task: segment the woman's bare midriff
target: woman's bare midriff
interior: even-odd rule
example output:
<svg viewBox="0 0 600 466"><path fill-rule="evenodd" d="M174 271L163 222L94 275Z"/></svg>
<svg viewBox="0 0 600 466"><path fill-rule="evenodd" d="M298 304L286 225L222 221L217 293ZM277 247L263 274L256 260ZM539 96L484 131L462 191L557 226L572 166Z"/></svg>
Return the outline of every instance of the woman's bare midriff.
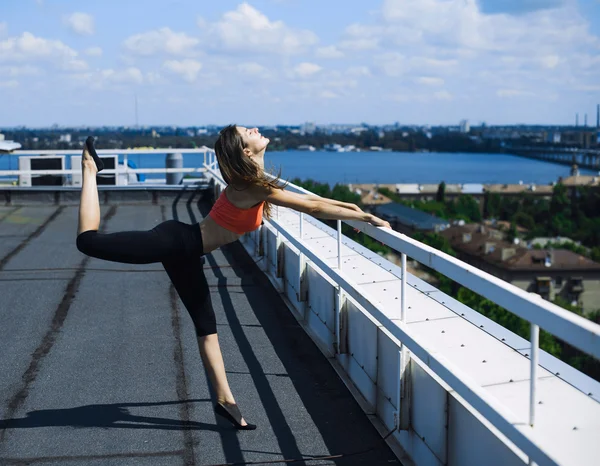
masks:
<svg viewBox="0 0 600 466"><path fill-rule="evenodd" d="M209 215L198 224L201 232L203 245L203 254L207 254L220 247L238 240L242 236L227 229L217 224Z"/></svg>
<svg viewBox="0 0 600 466"><path fill-rule="evenodd" d="M223 227L215 222L209 214L198 224L202 235L203 247L203 253L207 254L220 247L238 240L242 236ZM228 199L233 205L242 209L250 208L254 205L261 201L254 190L250 189L240 192L227 188L226 189L226 195Z"/></svg>

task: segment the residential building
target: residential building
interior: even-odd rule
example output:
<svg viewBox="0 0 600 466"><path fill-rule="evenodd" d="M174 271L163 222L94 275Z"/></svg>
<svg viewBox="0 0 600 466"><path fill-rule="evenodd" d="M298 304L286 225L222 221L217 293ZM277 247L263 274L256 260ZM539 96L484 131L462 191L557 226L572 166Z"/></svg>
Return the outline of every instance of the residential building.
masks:
<svg viewBox="0 0 600 466"><path fill-rule="evenodd" d="M393 202L374 207L375 215L389 222L394 230L407 234L411 234L417 232L438 232L443 230L449 226L449 221L431 215L417 209Z"/></svg>
<svg viewBox="0 0 600 466"><path fill-rule="evenodd" d="M512 284L526 291L538 294L543 298L552 301L558 296L581 307L586 313L600 308L600 264L572 251L560 249L548 249L536 250L527 248L519 242L511 243L504 240L502 232L478 224L469 224L462 226L453 226L439 233L448 239L452 248L457 252L458 258L472 265Z"/></svg>

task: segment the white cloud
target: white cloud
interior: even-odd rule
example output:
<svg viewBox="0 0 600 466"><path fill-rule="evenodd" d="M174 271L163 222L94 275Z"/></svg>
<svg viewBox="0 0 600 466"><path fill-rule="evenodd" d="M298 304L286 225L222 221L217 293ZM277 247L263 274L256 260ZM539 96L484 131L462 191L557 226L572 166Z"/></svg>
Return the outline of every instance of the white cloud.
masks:
<svg viewBox="0 0 600 466"><path fill-rule="evenodd" d="M506 97L510 98L513 97L526 96L530 96L534 94L532 92L515 89L498 89L495 94L499 97Z"/></svg>
<svg viewBox="0 0 600 466"><path fill-rule="evenodd" d="M546 55L548 56L541 57L540 56L539 61L543 67L549 69L553 69L557 67L557 66L560 62L560 57L556 55Z"/></svg>
<svg viewBox="0 0 600 466"><path fill-rule="evenodd" d="M129 67L122 69L102 69L93 71L74 73L68 77L73 83L84 86L89 89L97 91L122 89L124 86L137 85L143 84L145 81L143 73L137 67Z"/></svg>
<svg viewBox="0 0 600 466"><path fill-rule="evenodd" d="M164 84L166 81L159 72L149 72L147 73L146 74L146 80L150 85Z"/></svg>
<svg viewBox="0 0 600 466"><path fill-rule="evenodd" d="M127 51L136 55L148 56L160 53L165 53L171 55L190 55L194 53L196 46L200 43L199 39L190 36L185 33L179 33L173 32L169 27L164 27L157 30L142 33L131 36L124 41L124 46Z"/></svg>
<svg viewBox="0 0 600 466"><path fill-rule="evenodd" d="M66 70L82 70L87 68L87 64L78 58L78 53L74 50L60 41L56 40L51 40L37 37L28 32L24 32L21 36L15 37L10 37L4 41L0 41L0 62L20 62L46 60L56 65L58 68Z"/></svg>
<svg viewBox="0 0 600 466"><path fill-rule="evenodd" d="M547 95L594 86L600 73L600 63L596 66L592 57L597 56L600 49L600 38L591 33L589 22L578 11L576 2L558 2L551 8L530 9L529 13L520 15L486 14L481 11L479 0L383 0L381 8L375 15L375 20L365 24L357 23L347 27L338 45L344 51L352 50L353 57L370 61L387 77L404 78L417 85L441 86L451 82L453 87L446 91L455 99L478 92L486 99L490 96L509 97L496 89L516 89L542 87ZM456 92L467 79L470 92ZM449 95L441 93L436 98L447 99ZM409 90L394 95L411 95Z"/></svg>
<svg viewBox="0 0 600 466"><path fill-rule="evenodd" d="M355 77L368 76L372 76L372 74L368 66L354 66L347 69L346 74L349 76Z"/></svg>
<svg viewBox="0 0 600 466"><path fill-rule="evenodd" d="M339 98L339 95L332 91L328 90L323 90L319 95L319 97L326 99L334 99Z"/></svg>
<svg viewBox="0 0 600 466"><path fill-rule="evenodd" d="M281 21L272 21L265 15L247 3L241 3L236 10L227 12L223 15L222 19L215 24L207 27L207 32L215 48L228 50L234 52L250 51L257 54L262 53L287 55L300 53L318 42L318 38L312 31L295 29L291 28Z"/></svg>
<svg viewBox="0 0 600 466"><path fill-rule="evenodd" d="M142 72L138 68L134 67L129 67L123 70L105 69L100 72L101 76L105 81L109 83L128 84L140 84L144 81Z"/></svg>
<svg viewBox="0 0 600 466"><path fill-rule="evenodd" d="M35 76L42 74L41 69L37 67L29 65L23 65L21 66L0 66L0 76L7 77Z"/></svg>
<svg viewBox="0 0 600 466"><path fill-rule="evenodd" d="M295 75L299 77L304 78L308 77L320 71L322 67L316 64L307 62L303 62L294 67L293 71Z"/></svg>
<svg viewBox="0 0 600 466"><path fill-rule="evenodd" d="M98 47L89 47L91 48L87 48L84 52L86 55L95 57L102 56L103 53L102 48Z"/></svg>
<svg viewBox="0 0 600 466"><path fill-rule="evenodd" d="M19 84L20 83L16 80L11 80L7 81L0 81L0 88L13 88L18 86Z"/></svg>
<svg viewBox="0 0 600 466"><path fill-rule="evenodd" d="M197 78L198 74L202 67L201 63L195 60L189 59L179 61L175 60L170 60L165 62L163 66L169 71L178 75L182 77L185 81L190 82L194 82Z"/></svg>
<svg viewBox="0 0 600 466"><path fill-rule="evenodd" d="M242 63L237 66L238 71L244 74L249 75L258 76L267 74L268 70L263 66L257 63L253 62L245 62L247 63Z"/></svg>
<svg viewBox="0 0 600 466"><path fill-rule="evenodd" d="M317 48L316 52L316 56L320 58L329 59L343 58L346 55L341 51L334 45L329 46Z"/></svg>
<svg viewBox="0 0 600 466"><path fill-rule="evenodd" d="M445 83L444 79L438 77L434 77L422 76L424 77L419 77L415 79L416 83L425 85L430 86L443 86Z"/></svg>
<svg viewBox="0 0 600 466"><path fill-rule="evenodd" d="M85 13L77 12L64 17L63 21L71 30L77 34L82 35L90 35L94 34L95 30L94 24L94 20L92 16Z"/></svg>
<svg viewBox="0 0 600 466"><path fill-rule="evenodd" d="M400 92L398 92L387 95L386 98L397 102L413 102L430 103L438 100L447 101L454 100L454 95L446 90L442 90L435 92L420 93L410 89L404 89Z"/></svg>
<svg viewBox="0 0 600 466"><path fill-rule="evenodd" d="M434 97L439 100L453 100L453 98L454 98L452 94L446 90L440 90L442 91L438 91L433 94Z"/></svg>
<svg viewBox="0 0 600 466"><path fill-rule="evenodd" d="M362 51L376 49L378 48L381 37L381 28L374 26L368 26L357 24L352 24L345 29L345 38L340 43L340 48L346 49L352 51Z"/></svg>

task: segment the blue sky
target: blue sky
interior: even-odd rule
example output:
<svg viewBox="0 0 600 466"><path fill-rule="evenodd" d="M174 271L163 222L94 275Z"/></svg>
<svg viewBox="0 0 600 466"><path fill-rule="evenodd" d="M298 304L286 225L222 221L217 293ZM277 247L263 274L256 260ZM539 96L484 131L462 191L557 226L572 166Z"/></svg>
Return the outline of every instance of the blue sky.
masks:
<svg viewBox="0 0 600 466"><path fill-rule="evenodd" d="M137 95L140 125L268 124L333 123L355 123L456 124L462 119L490 124L572 124L578 111L581 124L587 112L589 124L595 123L595 109L600 100L600 0L258 0L245 2L225 0L109 0L84 2L71 0L1 0L0 9L0 126L92 125L135 125L135 99Z"/></svg>

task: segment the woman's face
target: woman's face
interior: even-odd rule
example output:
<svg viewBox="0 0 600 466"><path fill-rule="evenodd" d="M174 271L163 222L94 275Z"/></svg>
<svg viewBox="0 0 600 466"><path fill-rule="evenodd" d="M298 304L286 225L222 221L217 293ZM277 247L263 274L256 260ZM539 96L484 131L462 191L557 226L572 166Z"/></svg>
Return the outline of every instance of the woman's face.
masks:
<svg viewBox="0 0 600 466"><path fill-rule="evenodd" d="M269 139L261 135L257 128L248 128L240 126L236 126L237 131L239 132L243 140L245 148L243 152L246 152L248 156L258 155L265 150L270 141ZM248 153L245 151L251 151Z"/></svg>

